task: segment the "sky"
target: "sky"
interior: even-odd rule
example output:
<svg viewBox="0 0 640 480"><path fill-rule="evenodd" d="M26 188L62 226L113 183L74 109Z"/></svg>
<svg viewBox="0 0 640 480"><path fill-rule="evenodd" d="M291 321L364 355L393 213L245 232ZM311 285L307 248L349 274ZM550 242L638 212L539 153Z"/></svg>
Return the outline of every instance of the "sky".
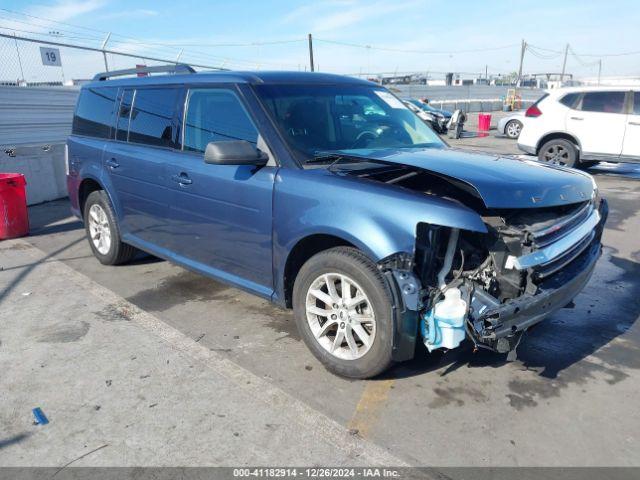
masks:
<svg viewBox="0 0 640 480"><path fill-rule="evenodd" d="M521 39L533 47L525 54L523 70L526 74L561 71L565 44L570 43L572 53L567 60L567 71L581 77L598 75L597 61L602 59L602 76L640 76L640 4L637 0L581 1L538 0L534 2L397 0L258 1L96 0L0 0L0 32L27 36L54 31L60 41L99 46L107 32L113 32L108 47L138 54L174 58L182 51L181 60L234 69L306 69L309 64L307 34L313 34L316 70L348 74L388 72L425 72L437 78L447 71L477 73L504 74L518 70ZM71 58L65 53L69 69L81 68L85 58L98 63L101 59L94 54ZM636 55L609 56L638 50ZM0 57L6 49L0 48Z"/></svg>

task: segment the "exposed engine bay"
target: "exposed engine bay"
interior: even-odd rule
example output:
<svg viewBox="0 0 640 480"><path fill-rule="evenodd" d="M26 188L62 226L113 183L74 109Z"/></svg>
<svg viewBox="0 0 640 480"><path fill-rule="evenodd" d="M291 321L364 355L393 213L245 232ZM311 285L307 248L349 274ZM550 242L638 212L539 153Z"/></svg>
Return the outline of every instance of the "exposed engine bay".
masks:
<svg viewBox="0 0 640 480"><path fill-rule="evenodd" d="M523 332L555 311L570 304L589 279L601 250L600 240L608 206L595 195L581 202L551 207L519 209L487 209L472 187L462 182L421 169L397 167L357 171L357 175L458 202L476 211L487 227L487 234L424 223L417 224L415 253L411 268L421 286L416 304L420 317L420 332L427 349L456 348L464 338L469 338L477 349L484 348L503 353L509 352L512 359Z"/></svg>
<svg viewBox="0 0 640 480"><path fill-rule="evenodd" d="M606 214L606 204L598 205L596 198L582 203L552 208L518 211L487 212L483 219L490 228L488 235L420 224L418 228L416 252L416 265L422 284L427 286L423 300L427 321L423 328L423 336L428 335L432 338L437 324L428 321L430 314L450 289L458 289L467 308L464 325L467 334L477 348L488 348L500 352L510 352L515 350L524 331L556 310L570 303L587 281L600 251L600 238Z"/></svg>

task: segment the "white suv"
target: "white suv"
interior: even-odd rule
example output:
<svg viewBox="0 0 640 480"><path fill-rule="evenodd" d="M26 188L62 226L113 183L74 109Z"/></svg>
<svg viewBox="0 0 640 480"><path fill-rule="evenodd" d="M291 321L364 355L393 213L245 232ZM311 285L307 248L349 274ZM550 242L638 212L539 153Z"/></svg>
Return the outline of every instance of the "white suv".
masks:
<svg viewBox="0 0 640 480"><path fill-rule="evenodd" d="M523 128L518 141L518 147L525 152L539 156L539 160L567 166L586 167L600 161L619 162L640 161L640 88L620 87L575 87L556 90L546 94L526 111Z"/></svg>

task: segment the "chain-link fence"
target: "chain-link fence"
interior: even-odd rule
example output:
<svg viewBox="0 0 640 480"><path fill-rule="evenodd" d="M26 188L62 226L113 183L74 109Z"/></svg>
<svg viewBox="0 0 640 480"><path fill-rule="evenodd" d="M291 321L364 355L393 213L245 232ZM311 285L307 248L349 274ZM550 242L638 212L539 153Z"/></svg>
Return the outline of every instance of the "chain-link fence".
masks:
<svg viewBox="0 0 640 480"><path fill-rule="evenodd" d="M50 42L0 33L0 85L33 86L52 85L50 86L75 85L92 78L96 73L111 70L134 68L139 65L151 66L186 61L186 59L157 57L148 55L114 51L108 49L102 50L91 47L76 46L62 42ZM197 69L220 69L215 65L201 64L188 62Z"/></svg>

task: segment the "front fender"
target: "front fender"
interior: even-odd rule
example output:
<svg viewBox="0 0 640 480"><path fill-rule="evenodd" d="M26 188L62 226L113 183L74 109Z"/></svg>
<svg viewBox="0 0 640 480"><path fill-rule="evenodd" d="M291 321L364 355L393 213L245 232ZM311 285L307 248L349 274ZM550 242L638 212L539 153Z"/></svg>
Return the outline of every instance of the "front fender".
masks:
<svg viewBox="0 0 640 480"><path fill-rule="evenodd" d="M394 186L335 174L325 169L300 170L284 168L279 170L275 183L273 241L276 295L283 299L283 279L286 260L291 249L302 239L316 233L336 236L356 246L376 262L399 252L413 253L415 248L416 228L419 222L481 232L487 232L485 224L476 212L456 202Z"/></svg>

